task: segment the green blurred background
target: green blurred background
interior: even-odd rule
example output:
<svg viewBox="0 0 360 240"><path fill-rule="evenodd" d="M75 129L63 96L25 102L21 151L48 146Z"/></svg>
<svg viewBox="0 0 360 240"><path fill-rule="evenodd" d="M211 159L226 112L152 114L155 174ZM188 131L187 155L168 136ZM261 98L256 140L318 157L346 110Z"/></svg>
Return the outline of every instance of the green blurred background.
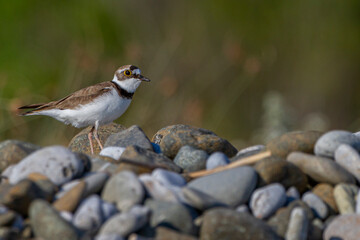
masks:
<svg viewBox="0 0 360 240"><path fill-rule="evenodd" d="M49 1L31 0L27 1L0 1L0 141L11 138L29 141L40 145L61 144L66 145L79 130L65 125L48 117L18 117L15 110L21 105L58 99L78 89L98 82L111 80L114 72L121 65L132 64L140 67L144 75L153 80L150 84L141 84L129 109L117 122L129 126L136 124L141 126L150 138L159 128L178 123L190 124L212 130L238 147L265 142L270 138L290 130L309 129L326 130L335 128L356 131L360 128L360 0L339 1L331 0L274 1L260 0L230 1L219 0L197 1L175 1L157 0Z"/></svg>

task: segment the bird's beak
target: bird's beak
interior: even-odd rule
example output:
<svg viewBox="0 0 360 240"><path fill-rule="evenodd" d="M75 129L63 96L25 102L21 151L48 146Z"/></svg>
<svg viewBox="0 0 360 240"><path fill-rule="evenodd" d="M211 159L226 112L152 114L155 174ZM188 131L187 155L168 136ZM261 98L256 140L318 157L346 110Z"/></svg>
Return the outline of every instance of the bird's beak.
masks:
<svg viewBox="0 0 360 240"><path fill-rule="evenodd" d="M151 80L147 78L142 75L139 75L138 79L142 81L148 82L152 81Z"/></svg>

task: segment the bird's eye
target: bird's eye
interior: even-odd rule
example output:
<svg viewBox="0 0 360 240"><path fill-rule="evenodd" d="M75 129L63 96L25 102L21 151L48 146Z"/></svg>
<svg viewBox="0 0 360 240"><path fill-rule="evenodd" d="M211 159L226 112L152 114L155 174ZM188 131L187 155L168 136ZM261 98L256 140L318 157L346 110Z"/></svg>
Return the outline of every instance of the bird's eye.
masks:
<svg viewBox="0 0 360 240"><path fill-rule="evenodd" d="M124 73L125 76L130 76L132 74L130 70L126 70Z"/></svg>

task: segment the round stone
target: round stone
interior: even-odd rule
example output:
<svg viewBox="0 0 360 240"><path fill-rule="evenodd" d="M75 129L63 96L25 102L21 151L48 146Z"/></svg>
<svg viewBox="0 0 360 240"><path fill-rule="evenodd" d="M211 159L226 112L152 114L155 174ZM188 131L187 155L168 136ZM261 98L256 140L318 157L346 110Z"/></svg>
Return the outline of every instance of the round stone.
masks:
<svg viewBox="0 0 360 240"><path fill-rule="evenodd" d="M206 161L208 157L208 155L205 151L196 149L190 146L184 146L180 148L180 149L174 160L174 163L183 169L184 171L189 172L198 171L206 168Z"/></svg>
<svg viewBox="0 0 360 240"><path fill-rule="evenodd" d="M318 140L315 145L314 151L316 155L325 157L334 158L334 154L337 148L342 144L347 144L353 147L358 150L360 149L360 138L356 137L356 135L352 133L347 131L338 130L335 130L328 132L321 136Z"/></svg>
<svg viewBox="0 0 360 240"><path fill-rule="evenodd" d="M335 201L339 210L340 214L350 214L355 213L356 201L355 199L359 189L356 185L352 184L339 184L335 186L334 191L334 195Z"/></svg>
<svg viewBox="0 0 360 240"><path fill-rule="evenodd" d="M75 213L74 216L73 222L76 227L82 230L94 233L97 231L102 224L104 220L101 205L102 207L102 201L98 195L93 195L83 200L78 208Z"/></svg>
<svg viewBox="0 0 360 240"><path fill-rule="evenodd" d="M239 167L202 177L195 179L188 183L187 187L200 191L214 198L215 200L233 207L246 203L249 199L252 193L256 186L257 182L257 175L255 171L252 167L247 166L243 167Z"/></svg>
<svg viewBox="0 0 360 240"><path fill-rule="evenodd" d="M355 183L355 179L352 175L333 160L328 158L320 157L314 155L298 152L293 152L288 155L287 160L288 161L299 167L302 171L313 179L318 182L334 184L343 183Z"/></svg>
<svg viewBox="0 0 360 240"><path fill-rule="evenodd" d="M302 200L313 210L317 218L324 219L328 216L328 209L326 205L318 196L311 192L307 192L302 196Z"/></svg>
<svg viewBox="0 0 360 240"><path fill-rule="evenodd" d="M91 155L91 151L89 142L88 138L88 134L91 130L93 126L89 126L81 131L77 135L73 137L68 146L71 151L76 152L81 152L86 154ZM119 124L113 123L109 123L111 124L104 125L99 127L97 132L100 140L103 145L106 141L108 137L112 134L122 131L126 129L125 127ZM94 154L99 154L100 150L101 150L96 140L94 139L92 140L93 144Z"/></svg>
<svg viewBox="0 0 360 240"><path fill-rule="evenodd" d="M193 127L188 125L183 125L179 124L166 127L161 129L153 136L152 141L153 142L160 145L162 153L172 159L174 158L181 147L187 145L191 146L195 148L204 150L209 154L218 151L225 153L229 157L233 157L237 152L236 148L232 145L226 140L219 137L211 131L205 129Z"/></svg>
<svg viewBox="0 0 360 240"><path fill-rule="evenodd" d="M43 200L36 200L32 202L29 211L30 221L34 234L37 238L46 239L61 240L66 239L71 240L75 240L79 239L78 233L71 223L62 218L56 210L52 208L50 204Z"/></svg>
<svg viewBox="0 0 360 240"><path fill-rule="evenodd" d="M186 181L183 176L177 173L166 170L159 168L157 169L156 169L152 172L152 176L156 179L160 181L163 185L168 186L174 186L181 187L186 185Z"/></svg>
<svg viewBox="0 0 360 240"><path fill-rule="evenodd" d="M200 233L200 240L236 239L249 240L276 240L281 239L267 224L260 220L254 217L247 213L240 213L236 211L230 209L224 208L216 208L208 210L204 213L203 218L203 222L201 226Z"/></svg>
<svg viewBox="0 0 360 240"><path fill-rule="evenodd" d="M307 218L306 213L301 207L297 207L292 210L291 214L288 228L286 233L286 237L284 237L288 240L306 240L308 235L308 229L309 221Z"/></svg>
<svg viewBox="0 0 360 240"><path fill-rule="evenodd" d="M332 212L333 213L337 213L338 211L334 196L333 191L334 193L334 189L330 184L320 183L321 184L317 184L312 190L312 192L322 199L327 205Z"/></svg>
<svg viewBox="0 0 360 240"><path fill-rule="evenodd" d="M269 141L266 147L269 151L270 150L273 156L277 156L282 158L286 158L289 153L296 151L308 153L312 153L316 142L323 133L316 131L300 131L294 132L286 133L280 136Z"/></svg>
<svg viewBox="0 0 360 240"><path fill-rule="evenodd" d="M360 233L360 215L356 214L348 214L344 215L341 215L334 218L331 222L326 228L323 235L323 239L326 240L340 239L353 240L359 239Z"/></svg>
<svg viewBox="0 0 360 240"><path fill-rule="evenodd" d="M37 172L42 174L49 178L53 183L57 185L61 185L67 182L76 177L80 176L84 173L85 167L82 160L75 154L66 148L61 146L49 146L41 149L29 155L16 165L13 168L9 177L9 181L11 184L15 184L21 180L26 178L29 174Z"/></svg>
<svg viewBox="0 0 360 240"><path fill-rule="evenodd" d="M299 192L304 192L307 187L308 183L306 175L297 167L293 164L288 162L281 158L274 156L272 156L267 158L263 159L256 163L254 167L259 176L259 186L265 186L265 185L277 182L282 184L286 188L293 186L297 188Z"/></svg>
<svg viewBox="0 0 360 240"><path fill-rule="evenodd" d="M209 170L216 168L220 166L224 166L228 164L230 162L228 158L224 153L220 152L215 152L210 155L206 162L206 169Z"/></svg>
<svg viewBox="0 0 360 240"><path fill-rule="evenodd" d="M356 150L352 147L350 145L342 144L336 149L335 154L335 161L345 169L349 172L360 182L360 168L357 166L360 166L360 156L357 150Z"/></svg>
<svg viewBox="0 0 360 240"><path fill-rule="evenodd" d="M128 210L133 206L137 204L141 203L144 197L144 190L141 184L136 175L132 172L127 171L123 171L119 173L112 176L107 182L102 193L102 198L107 201L112 203L116 203L116 206L121 210Z"/></svg>
<svg viewBox="0 0 360 240"><path fill-rule="evenodd" d="M280 184L274 183L261 188L256 189L252 195L250 202L250 207L254 216L258 218L263 219L270 217L278 209L284 205L286 201L286 197L285 188Z"/></svg>
<svg viewBox="0 0 360 240"><path fill-rule="evenodd" d="M125 148L129 146L133 146L134 145L148 150L153 151L153 148L151 143L143 131L139 126L135 125L134 125L125 130L110 135L106 141L105 145L103 146L108 147L113 146Z"/></svg>

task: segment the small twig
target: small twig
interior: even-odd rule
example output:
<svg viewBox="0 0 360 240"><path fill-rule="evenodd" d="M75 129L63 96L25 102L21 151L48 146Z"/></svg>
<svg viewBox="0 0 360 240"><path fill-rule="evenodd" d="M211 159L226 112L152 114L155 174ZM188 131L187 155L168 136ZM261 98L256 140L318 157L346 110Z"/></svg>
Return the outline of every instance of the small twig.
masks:
<svg viewBox="0 0 360 240"><path fill-rule="evenodd" d="M185 174L184 173L185 177L194 178L200 177L212 174L223 171L242 166L246 165L250 165L255 163L264 158L271 156L271 152L270 151L266 151L244 158L240 159L227 165L215 168L216 169L207 170L203 170L195 172Z"/></svg>

